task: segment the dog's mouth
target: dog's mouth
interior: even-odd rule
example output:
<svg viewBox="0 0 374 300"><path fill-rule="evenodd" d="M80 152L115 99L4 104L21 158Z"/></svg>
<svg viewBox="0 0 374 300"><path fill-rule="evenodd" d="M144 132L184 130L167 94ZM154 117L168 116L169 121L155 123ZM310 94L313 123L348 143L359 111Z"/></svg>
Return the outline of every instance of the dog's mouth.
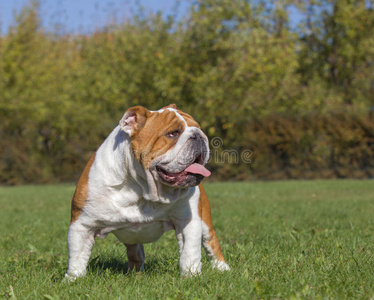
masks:
<svg viewBox="0 0 374 300"><path fill-rule="evenodd" d="M171 186L180 187L184 187L198 185L205 177L209 177L211 175L210 171L205 168L202 162L201 153L194 161L194 162L186 167L183 171L174 173L166 170L166 169L160 166L156 166L156 170L163 181L167 184Z"/></svg>

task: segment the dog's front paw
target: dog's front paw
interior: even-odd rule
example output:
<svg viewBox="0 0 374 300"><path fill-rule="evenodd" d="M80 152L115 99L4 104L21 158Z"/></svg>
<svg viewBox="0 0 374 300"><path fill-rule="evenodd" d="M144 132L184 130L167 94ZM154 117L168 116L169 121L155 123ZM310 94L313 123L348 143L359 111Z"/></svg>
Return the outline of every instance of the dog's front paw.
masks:
<svg viewBox="0 0 374 300"><path fill-rule="evenodd" d="M74 282L77 278L82 277L86 275L86 274L85 270L84 272L67 272L65 275L65 279L64 277L63 282Z"/></svg>
<svg viewBox="0 0 374 300"><path fill-rule="evenodd" d="M201 274L201 263L197 264L191 265L190 266L182 268L181 273L181 277L186 278L196 276Z"/></svg>
<svg viewBox="0 0 374 300"><path fill-rule="evenodd" d="M64 283L70 283L75 281L78 277L73 275L70 275L66 273L64 279L61 281Z"/></svg>

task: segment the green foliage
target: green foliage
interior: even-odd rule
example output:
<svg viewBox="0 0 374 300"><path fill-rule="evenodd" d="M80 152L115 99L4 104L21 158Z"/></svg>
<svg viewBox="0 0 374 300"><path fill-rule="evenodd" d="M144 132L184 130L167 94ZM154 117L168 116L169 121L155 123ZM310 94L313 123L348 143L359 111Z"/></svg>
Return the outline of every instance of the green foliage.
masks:
<svg viewBox="0 0 374 300"><path fill-rule="evenodd" d="M218 166L213 160L211 166L218 171L221 179L269 178L269 174L277 174L281 177L298 177L301 155L311 163L301 164L306 169L312 166L318 176L344 176L336 170L342 166L324 155L333 152L349 155L343 168L366 150L369 162L373 151L372 134L366 127L372 128L373 119L368 116L368 110L373 107L374 41L374 14L369 2L348 0L326 0L303 2L286 0L277 2L234 0L200 0L192 5L189 13L181 20L165 19L160 13L143 17L135 15L125 23L113 25L89 35L52 34L41 27L37 0L33 1L16 16L16 24L6 36L0 37L0 182L10 184L29 182L46 182L76 179L88 158L117 123L126 109L134 105L143 105L153 110L173 102L195 117L211 138L218 136L223 139L225 148L241 152L247 149L254 151L262 165L260 169L248 164ZM341 111L347 128L356 128L356 118L362 118L361 124L366 124L356 137L365 148L344 149L350 144L333 143L332 140L350 139L350 130L342 133L332 129L339 121L335 115ZM281 131L298 133L287 136L287 153L296 163L288 163L279 148L272 146ZM297 32L290 29L289 7L296 7L306 15ZM322 135L329 151L313 153L299 149L299 140L307 140L313 149L318 147ZM304 123L313 124L313 115L322 116L317 123L307 128L314 134L303 136ZM275 130L256 130L256 124L266 124ZM344 171L345 176L357 177L358 172ZM354 170L364 168L361 162ZM329 126L321 126L318 122L325 122ZM296 169L290 176L289 168ZM327 167L331 172L320 172Z"/></svg>
<svg viewBox="0 0 374 300"><path fill-rule="evenodd" d="M319 1L310 1L306 8L307 16L307 21L305 25L303 39L303 49L300 58L302 66L301 71L305 76L305 81L316 76L326 83L329 88L334 90L342 102L360 107L374 103L371 96L374 90L373 72L374 68L373 62L374 52L374 38L373 34L374 18L373 1L339 0L321 0Z"/></svg>
<svg viewBox="0 0 374 300"><path fill-rule="evenodd" d="M370 180L329 180L325 181L303 181L240 183L217 183L204 185L212 205L213 222L225 256L232 270L224 273L211 270L209 263L203 253L203 275L195 278L180 279L178 264L178 250L174 232L167 232L158 242L145 245L146 257L144 272L127 274L125 247L111 234L104 240L96 239L89 265L87 276L72 283L62 283L68 260L66 240L69 223L70 202L75 186L29 186L0 188L0 224L3 233L0 237L0 298L5 299L169 299L317 299L369 299L374 293L373 223L372 219L374 186Z"/></svg>

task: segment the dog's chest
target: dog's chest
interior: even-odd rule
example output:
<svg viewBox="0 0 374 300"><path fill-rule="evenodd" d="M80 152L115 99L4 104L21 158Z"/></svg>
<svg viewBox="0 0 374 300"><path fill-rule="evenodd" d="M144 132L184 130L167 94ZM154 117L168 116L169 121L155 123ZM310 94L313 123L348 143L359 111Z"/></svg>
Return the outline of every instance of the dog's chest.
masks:
<svg viewBox="0 0 374 300"><path fill-rule="evenodd" d="M94 219L98 220L99 227L95 234L96 236L104 238L110 232L114 234L122 242L127 244L144 243L154 242L160 238L164 232L175 229L171 219L177 209L173 204L162 204L142 199L144 198L128 200L132 198L127 195L122 195L118 193L114 193L110 199L104 202L98 201L90 208L95 215Z"/></svg>

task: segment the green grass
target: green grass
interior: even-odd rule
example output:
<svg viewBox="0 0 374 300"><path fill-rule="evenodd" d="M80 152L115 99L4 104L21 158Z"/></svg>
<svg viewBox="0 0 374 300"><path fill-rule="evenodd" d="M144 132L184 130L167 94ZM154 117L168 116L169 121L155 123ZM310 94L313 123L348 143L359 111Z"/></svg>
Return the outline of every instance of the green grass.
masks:
<svg viewBox="0 0 374 300"><path fill-rule="evenodd" d="M87 276L72 283L63 283L62 278L66 270L68 257L66 239L69 222L70 199L74 191L73 185L8 187L0 188L0 298L39 299L213 299L272 299L276 298L291 299L313 299L330 298L369 299L374 296L374 181L337 180L333 181L303 181L206 184L206 190L211 200L214 224L225 256L231 268L231 272L221 273L212 270L204 254L203 275L193 278L181 279L179 275L177 246L173 232L168 232L158 242L146 245L146 263L144 272L126 274L126 258L124 246L117 242L114 236L110 235L104 240L97 239L91 258Z"/></svg>

